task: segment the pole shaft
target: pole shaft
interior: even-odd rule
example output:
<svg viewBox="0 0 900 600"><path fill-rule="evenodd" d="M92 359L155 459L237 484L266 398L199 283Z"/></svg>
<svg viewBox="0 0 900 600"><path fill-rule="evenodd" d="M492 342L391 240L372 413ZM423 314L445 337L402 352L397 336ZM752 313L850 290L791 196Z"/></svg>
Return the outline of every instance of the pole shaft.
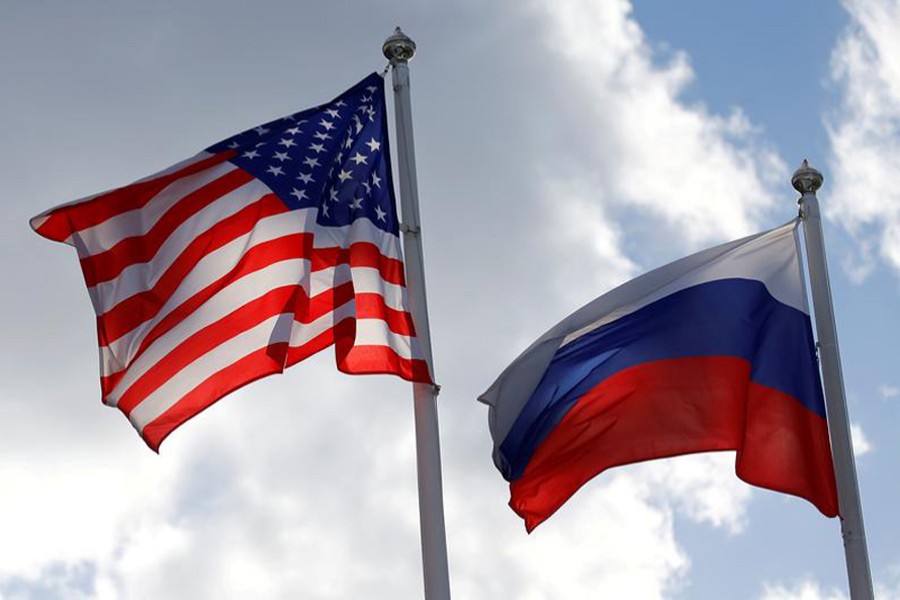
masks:
<svg viewBox="0 0 900 600"><path fill-rule="evenodd" d="M819 349L836 480L846 563L852 600L872 600L873 589L855 463L853 454L844 386L825 251L822 223L818 200L814 191L803 191L800 201Z"/></svg>
<svg viewBox="0 0 900 600"><path fill-rule="evenodd" d="M417 459L418 489L425 596L426 600L450 600L449 574L444 517L438 419L436 399L438 389L433 385L415 383L413 388ZM409 69L406 61L392 61L398 158L404 253L410 309L416 331L433 377L433 365L424 278L424 267L419 212L409 85Z"/></svg>

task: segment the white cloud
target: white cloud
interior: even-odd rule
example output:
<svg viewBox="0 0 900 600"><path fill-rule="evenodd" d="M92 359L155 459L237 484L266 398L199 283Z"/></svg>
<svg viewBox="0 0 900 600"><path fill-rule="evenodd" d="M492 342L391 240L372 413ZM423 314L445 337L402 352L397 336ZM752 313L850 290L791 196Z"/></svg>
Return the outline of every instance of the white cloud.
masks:
<svg viewBox="0 0 900 600"><path fill-rule="evenodd" d="M643 482L659 497L665 498L681 511L685 516L698 523L704 523L723 528L731 534L740 533L746 524L746 511L753 488L735 476L735 452L718 452L683 456L668 460L653 461L639 466Z"/></svg>
<svg viewBox="0 0 900 600"><path fill-rule="evenodd" d="M738 108L728 115L715 115L701 105L688 105L679 98L694 77L687 56L680 52L665 66L654 65L652 52L626 1L595 2L567 0L543 4L541 14L549 25L544 44L562 60L558 64L569 73L572 92L566 108L578 122L572 125L574 151L580 155L580 164L570 165L565 178L574 172L601 192L593 201L608 207L640 209L642 218L656 217L666 225L667 235L693 246L758 230L774 200L773 186L783 187L788 171L778 155L759 138L758 131Z"/></svg>
<svg viewBox="0 0 900 600"><path fill-rule="evenodd" d="M790 584L765 584L763 593L759 596L759 600L848 600L849 596L846 592L833 588L828 588L811 578L806 578ZM886 582L874 581L874 597L880 600L900 600L900 585L896 585L896 577L893 585Z"/></svg>
<svg viewBox="0 0 900 600"><path fill-rule="evenodd" d="M41 579L46 569L55 565L75 566L85 562L93 563L106 560L115 553L119 535L146 512L157 510L164 501L164 491L169 484L169 473L153 464L152 455L139 459L127 452L119 456L70 448L54 460L42 463L8 456L0 470L0 527L6 539L16 541L0 545L0 582L5 578Z"/></svg>
<svg viewBox="0 0 900 600"><path fill-rule="evenodd" d="M856 280L862 280L870 274L880 258L896 270L900 270L900 194L894 181L900 168L900 20L900 5L891 0L844 0L843 4L852 19L832 55L831 74L841 93L841 101L827 121L832 148L832 170L834 174L834 188L824 205L828 216L852 235L858 246L854 256L844 260L844 266Z"/></svg>
<svg viewBox="0 0 900 600"><path fill-rule="evenodd" d="M447 178L421 181L448 202L423 208L450 219L429 222L428 255L432 306L441 395L445 491L453 589L457 598L523 598L668 597L685 584L691 563L675 537L675 519L686 518L736 533L745 525L751 488L734 477L732 454L690 457L615 470L592 482L530 537L506 505L506 487L490 464L484 411L474 401L511 340L527 342L541 332L535 321L561 315L635 273L640 262L759 228L773 202L772 185L783 187L787 171L740 110L722 116L678 99L693 77L686 55L658 67L627 2L566 1L532 5L528 14L545 48L518 47L516 56L550 54L566 93L530 80L527 93L557 104L551 127L562 131L555 144L542 144L539 158L515 154L534 116L515 112L485 115L480 99L453 99L460 106L476 105L436 133L445 133L471 121L457 146L444 134L432 148L449 154ZM4 464L0 471L0 533L16 542L0 544L0 593L40 584L58 571L51 597L138 600L145 598L408 598L422 595L412 416L408 386L381 378L353 378L337 374L327 354L293 368L283 377L265 379L227 398L171 437L158 458L143 447L119 415L88 410L97 391L72 388L72 381L94 381L87 322L82 340L67 335L61 356L78 356L85 364L60 366L57 384L23 372L4 379L28 382L1 395L28 404L39 382L41 399L73 399L57 409L11 416L9 401L0 428ZM481 157L470 141L506 119L517 137L503 140L484 171L469 170ZM69 331L70 308L41 290L43 305L66 314L46 327ZM501 25L471 33L479 59ZM628 231L624 215L632 210L660 229ZM35 343L19 365L45 364L49 350ZM28 439L34 431L50 432L40 444ZM523 47L534 40L528 27L519 36ZM508 86L505 81L483 95L501 95ZM491 202L485 202L484 185L493 185ZM522 25L513 14L502 27ZM447 114L443 104L429 114Z"/></svg>
<svg viewBox="0 0 900 600"><path fill-rule="evenodd" d="M550 526L542 526L531 536L535 540L514 540L506 552L516 557L519 567L529 574L527 591L510 596L530 600L558 598L603 597L661 598L668 597L684 575L689 564L687 557L678 547L674 537L672 511L649 504L648 491L641 480L627 473L620 473L580 492L581 496L554 518L561 521ZM570 561L573 555L587 557L579 561Z"/></svg>
<svg viewBox="0 0 900 600"><path fill-rule="evenodd" d="M847 600L848 596L840 591L833 589L824 589L817 582L810 580L805 580L792 585L776 585L766 584L763 594L760 596L760 600Z"/></svg>
<svg viewBox="0 0 900 600"><path fill-rule="evenodd" d="M852 423L850 427L851 439L854 455L855 457L860 457L868 453L873 449L862 428L859 424Z"/></svg>
<svg viewBox="0 0 900 600"><path fill-rule="evenodd" d="M589 190L581 181L565 182L557 180L546 180L542 187L546 198L563 199L559 203L565 210L553 210L546 221L550 224L543 241L557 259L558 268L554 270L554 288L561 291L559 300L573 307L597 296L599 290L607 290L635 276L638 271L637 265L623 253L620 229L607 213L602 199L597 197L597 192ZM566 231L566 236L559 236L559 231Z"/></svg>
<svg viewBox="0 0 900 600"><path fill-rule="evenodd" d="M896 386L884 384L879 387L879 393L883 399L895 398L900 396L900 389Z"/></svg>

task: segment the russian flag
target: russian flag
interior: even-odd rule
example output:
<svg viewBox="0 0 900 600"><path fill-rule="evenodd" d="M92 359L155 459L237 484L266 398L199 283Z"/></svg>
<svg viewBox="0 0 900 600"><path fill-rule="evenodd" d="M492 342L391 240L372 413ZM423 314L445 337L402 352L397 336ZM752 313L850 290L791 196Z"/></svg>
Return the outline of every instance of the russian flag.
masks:
<svg viewBox="0 0 900 600"><path fill-rule="evenodd" d="M494 463L511 485L510 507L523 518L529 532L550 516L582 485L608 468L646 460L707 451L736 450L736 475L747 483L807 499L829 518L838 515L836 487L824 404L794 221L778 228L702 251L647 273L594 300L551 329L520 355L479 399L488 404Z"/></svg>

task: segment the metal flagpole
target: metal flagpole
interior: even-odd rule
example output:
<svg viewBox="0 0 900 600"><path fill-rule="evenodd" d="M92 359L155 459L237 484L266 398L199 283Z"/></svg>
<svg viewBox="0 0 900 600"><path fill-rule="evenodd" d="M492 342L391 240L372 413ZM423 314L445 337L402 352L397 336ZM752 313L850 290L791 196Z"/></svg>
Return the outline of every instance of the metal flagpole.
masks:
<svg viewBox="0 0 900 600"><path fill-rule="evenodd" d="M410 98L408 61L413 57L416 47L414 42L397 27L394 32L383 44L383 53L392 65L401 208L403 241L410 308L417 336L421 343L433 378L433 366L424 278L424 267L419 212ZM441 464L437 407L437 385L415 383L413 388L415 421L420 522L425 595L426 600L450 600L449 574L443 506Z"/></svg>
<svg viewBox="0 0 900 600"><path fill-rule="evenodd" d="M821 365L837 487L842 532L851 596L851 600L871 600L874 596L856 471L849 428L849 423L829 279L828 275L820 210L816 194L823 182L823 175L805 160L792 176L792 185L801 195L799 201L803 225Z"/></svg>

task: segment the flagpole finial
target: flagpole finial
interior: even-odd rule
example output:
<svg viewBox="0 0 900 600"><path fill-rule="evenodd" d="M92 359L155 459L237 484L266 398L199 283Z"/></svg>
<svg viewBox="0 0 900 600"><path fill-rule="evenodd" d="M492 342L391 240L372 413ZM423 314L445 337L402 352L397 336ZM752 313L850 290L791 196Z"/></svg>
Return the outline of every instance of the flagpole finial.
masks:
<svg viewBox="0 0 900 600"><path fill-rule="evenodd" d="M406 63L414 56L416 49L416 43L411 39L397 25L393 34L386 39L382 48L384 56L389 60L392 65L398 63Z"/></svg>
<svg viewBox="0 0 900 600"><path fill-rule="evenodd" d="M824 179L822 173L809 165L808 161L804 159L800 167L794 173L791 180L793 186L800 194L815 194L817 190L821 187Z"/></svg>

